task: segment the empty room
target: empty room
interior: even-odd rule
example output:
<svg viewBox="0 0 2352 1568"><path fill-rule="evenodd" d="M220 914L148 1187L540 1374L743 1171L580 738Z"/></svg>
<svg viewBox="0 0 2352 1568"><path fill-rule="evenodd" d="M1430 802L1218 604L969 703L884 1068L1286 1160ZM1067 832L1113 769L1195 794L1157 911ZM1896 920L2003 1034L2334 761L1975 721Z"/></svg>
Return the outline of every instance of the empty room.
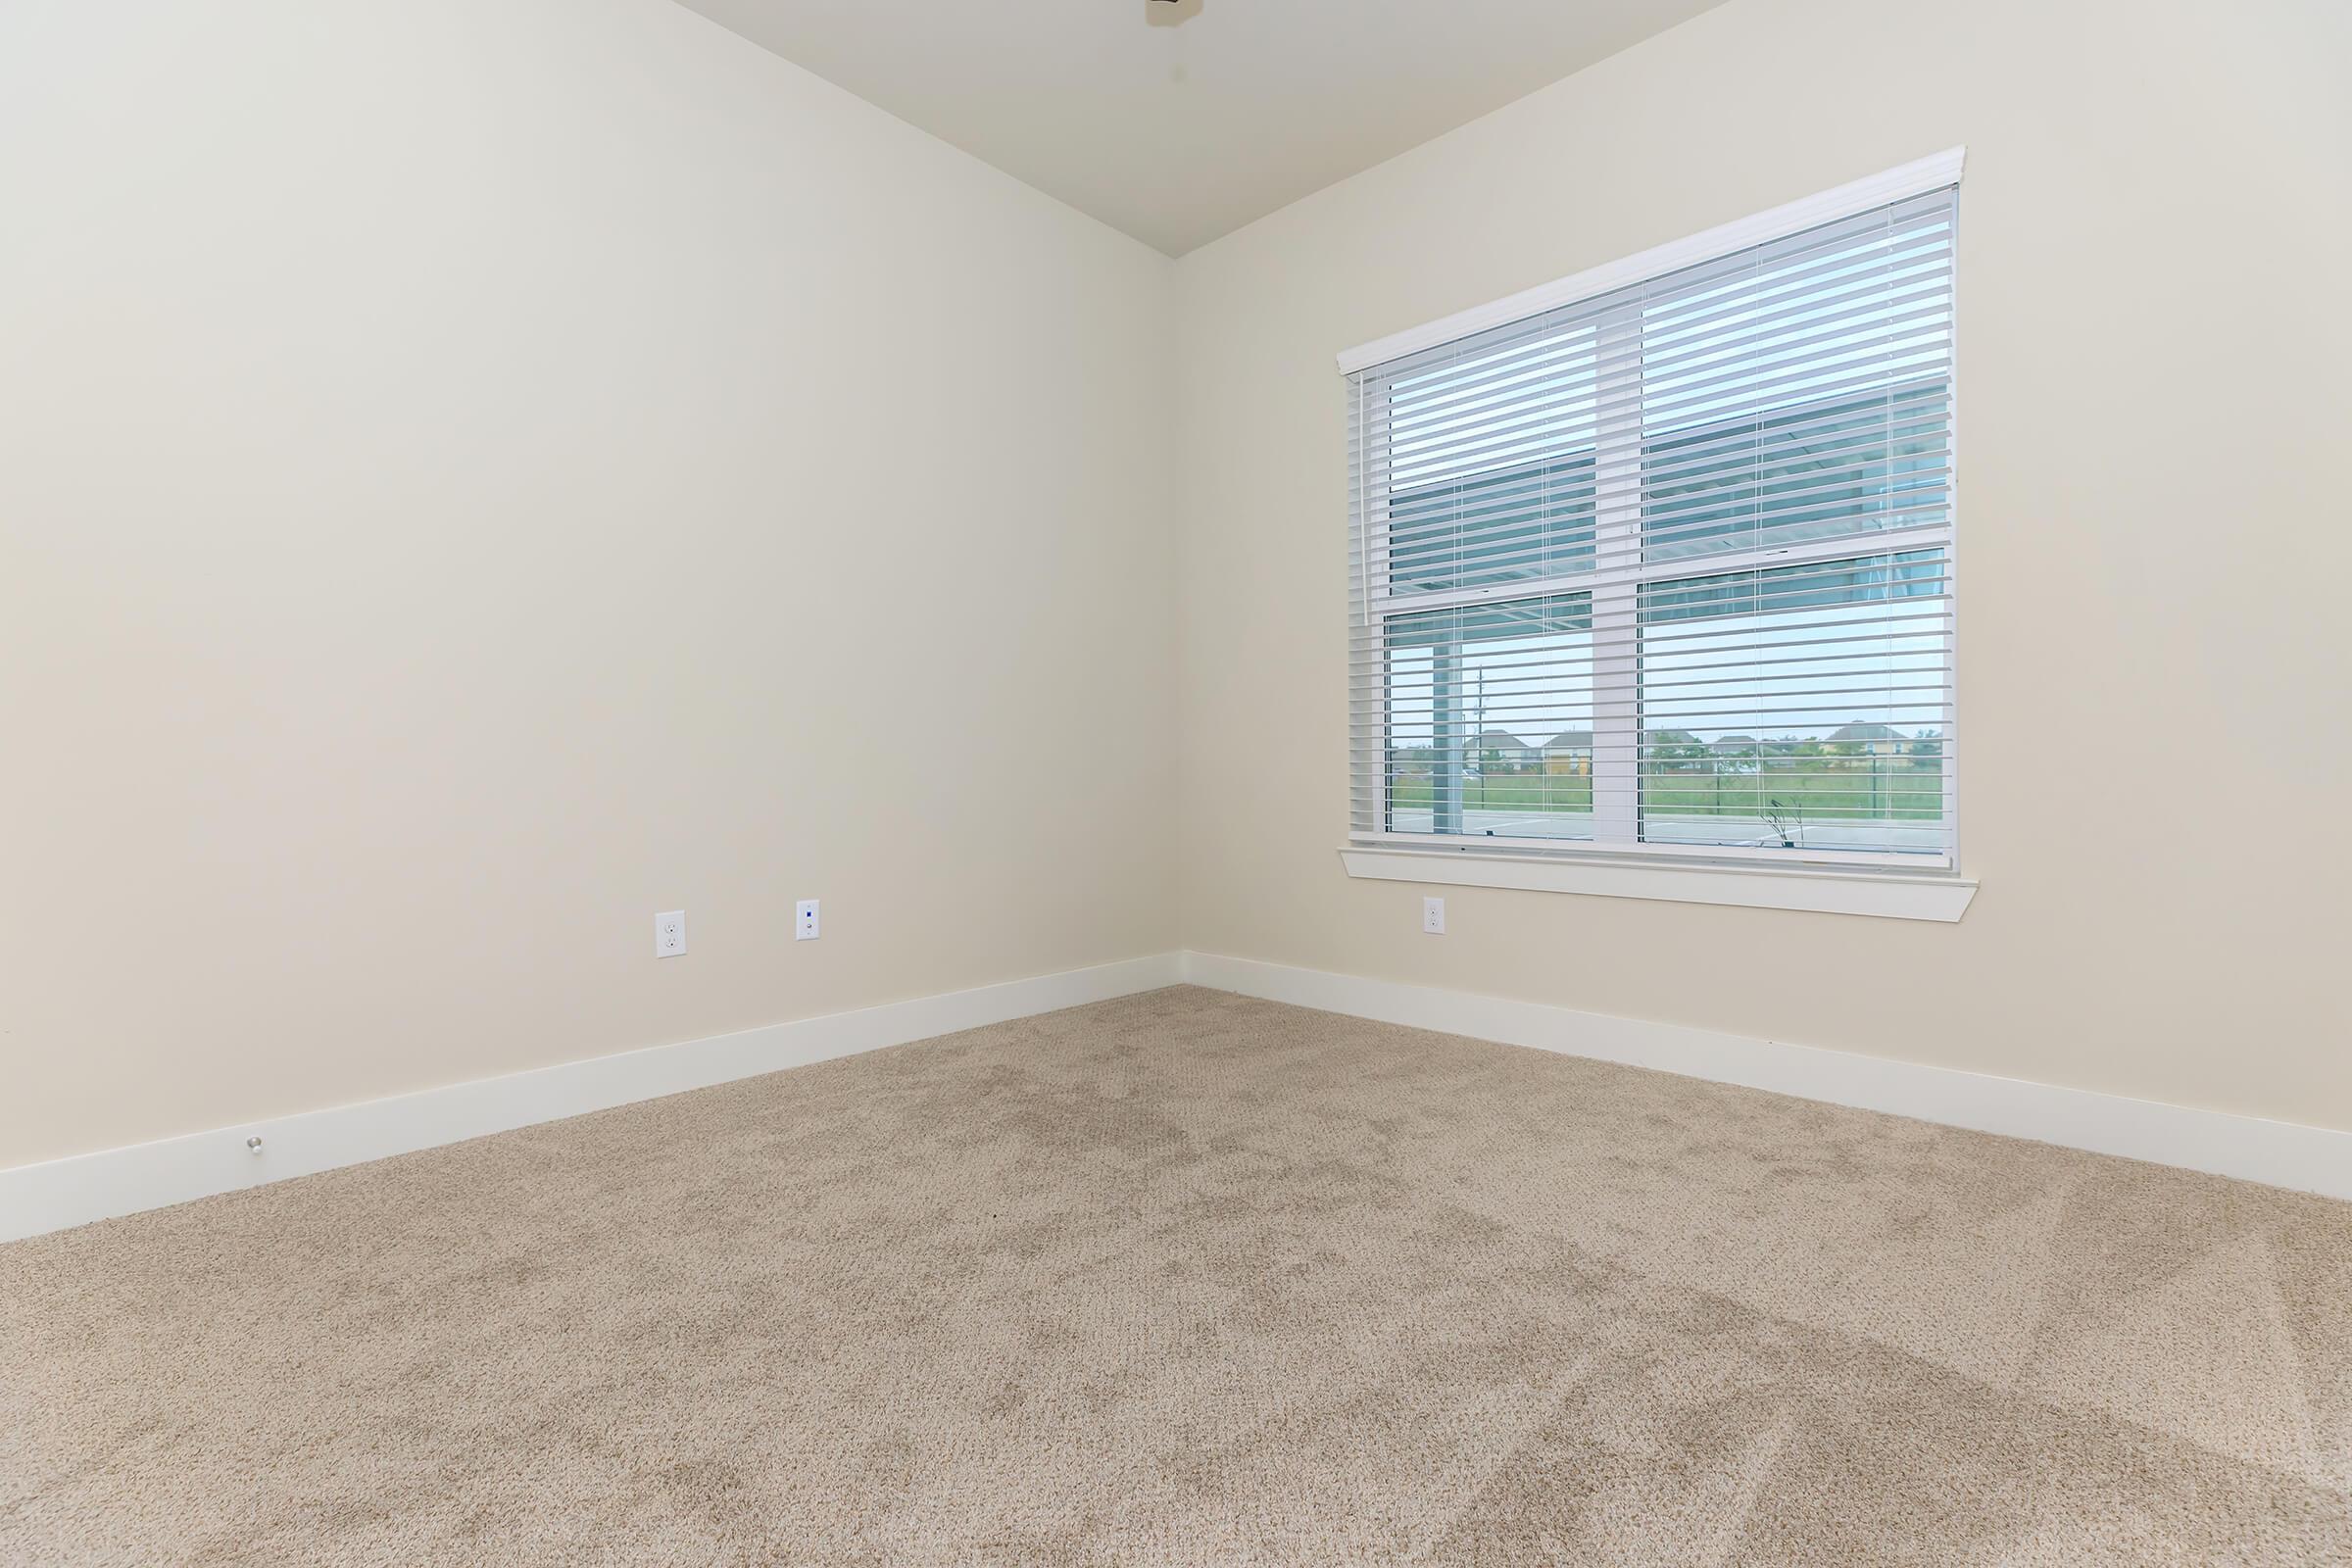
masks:
<svg viewBox="0 0 2352 1568"><path fill-rule="evenodd" d="M0 0L0 1565L770 1564L932 1568L2352 1564L2352 5L2314 0Z"/></svg>

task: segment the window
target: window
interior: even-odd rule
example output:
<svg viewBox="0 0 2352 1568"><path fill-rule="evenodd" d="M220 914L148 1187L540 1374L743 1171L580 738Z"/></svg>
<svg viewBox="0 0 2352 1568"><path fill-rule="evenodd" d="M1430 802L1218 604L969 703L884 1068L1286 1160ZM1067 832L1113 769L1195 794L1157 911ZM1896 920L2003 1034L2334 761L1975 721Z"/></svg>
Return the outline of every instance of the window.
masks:
<svg viewBox="0 0 2352 1568"><path fill-rule="evenodd" d="M1948 174L1890 198L1823 212L1830 198L1755 221L1780 231L1738 248L1670 247L1676 266L1617 285L1388 355L1351 371L1353 842L1358 846L1810 870L1944 872L1954 864L1952 266L1957 160Z"/></svg>

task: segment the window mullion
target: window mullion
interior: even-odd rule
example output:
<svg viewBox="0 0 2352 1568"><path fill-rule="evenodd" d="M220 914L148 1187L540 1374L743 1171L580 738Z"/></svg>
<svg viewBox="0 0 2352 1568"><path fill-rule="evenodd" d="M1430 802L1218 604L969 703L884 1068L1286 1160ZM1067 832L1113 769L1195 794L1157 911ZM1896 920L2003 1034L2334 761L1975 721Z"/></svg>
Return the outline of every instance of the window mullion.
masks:
<svg viewBox="0 0 2352 1568"><path fill-rule="evenodd" d="M1595 586L1592 597L1593 722L1592 796L1596 843L1635 843L1640 837L1639 586L1635 581L1622 579ZM1642 308L1637 302L1604 318L1599 325L1598 364L1608 368L1600 392L1596 459L1596 551L1598 561L1637 560L1641 546L1642 383Z"/></svg>
<svg viewBox="0 0 2352 1568"><path fill-rule="evenodd" d="M1386 568L1390 547L1389 498L1386 486L1368 486L1363 476L1388 466L1392 405L1388 387L1357 384L1353 400L1351 440L1355 476L1351 482L1354 506L1351 533L1353 551L1351 591L1357 637L1368 647L1377 647L1384 668L1387 662L1385 621L1374 610L1375 599L1388 595ZM1355 730L1352 759L1351 818L1355 831L1385 830L1393 824L1394 806L1390 798L1395 741L1388 732L1387 706L1358 696L1350 714Z"/></svg>

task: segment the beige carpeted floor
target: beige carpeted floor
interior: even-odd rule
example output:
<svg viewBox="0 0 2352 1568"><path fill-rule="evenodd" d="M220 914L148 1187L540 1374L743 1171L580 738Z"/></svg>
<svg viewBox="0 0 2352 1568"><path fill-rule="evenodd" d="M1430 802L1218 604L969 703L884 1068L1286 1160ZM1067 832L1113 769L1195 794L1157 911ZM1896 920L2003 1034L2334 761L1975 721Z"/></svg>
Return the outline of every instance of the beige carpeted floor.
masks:
<svg viewBox="0 0 2352 1568"><path fill-rule="evenodd" d="M10 1563L1704 1564L2352 1563L2352 1204L1189 989L1172 989L298 1181L0 1248L0 1559Z"/></svg>

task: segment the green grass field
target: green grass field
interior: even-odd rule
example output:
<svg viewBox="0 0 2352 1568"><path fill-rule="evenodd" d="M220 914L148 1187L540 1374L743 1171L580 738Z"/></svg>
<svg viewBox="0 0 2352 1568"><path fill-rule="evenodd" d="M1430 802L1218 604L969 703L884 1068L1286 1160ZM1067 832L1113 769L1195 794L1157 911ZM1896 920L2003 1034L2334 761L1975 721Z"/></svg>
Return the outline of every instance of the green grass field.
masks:
<svg viewBox="0 0 2352 1568"><path fill-rule="evenodd" d="M1642 782L1642 804L1645 810L1684 816L1762 817L1773 800L1806 817L1872 820L1937 820L1942 816L1943 783L1940 760L1891 759L1872 760L1807 758L1769 761L1744 771L1711 770L1707 763L1650 764ZM1592 778L1528 772L1473 774L1463 782L1463 807L1471 810L1591 811ZM1406 773L1394 781L1390 803L1398 809L1429 809L1432 784L1425 773Z"/></svg>

